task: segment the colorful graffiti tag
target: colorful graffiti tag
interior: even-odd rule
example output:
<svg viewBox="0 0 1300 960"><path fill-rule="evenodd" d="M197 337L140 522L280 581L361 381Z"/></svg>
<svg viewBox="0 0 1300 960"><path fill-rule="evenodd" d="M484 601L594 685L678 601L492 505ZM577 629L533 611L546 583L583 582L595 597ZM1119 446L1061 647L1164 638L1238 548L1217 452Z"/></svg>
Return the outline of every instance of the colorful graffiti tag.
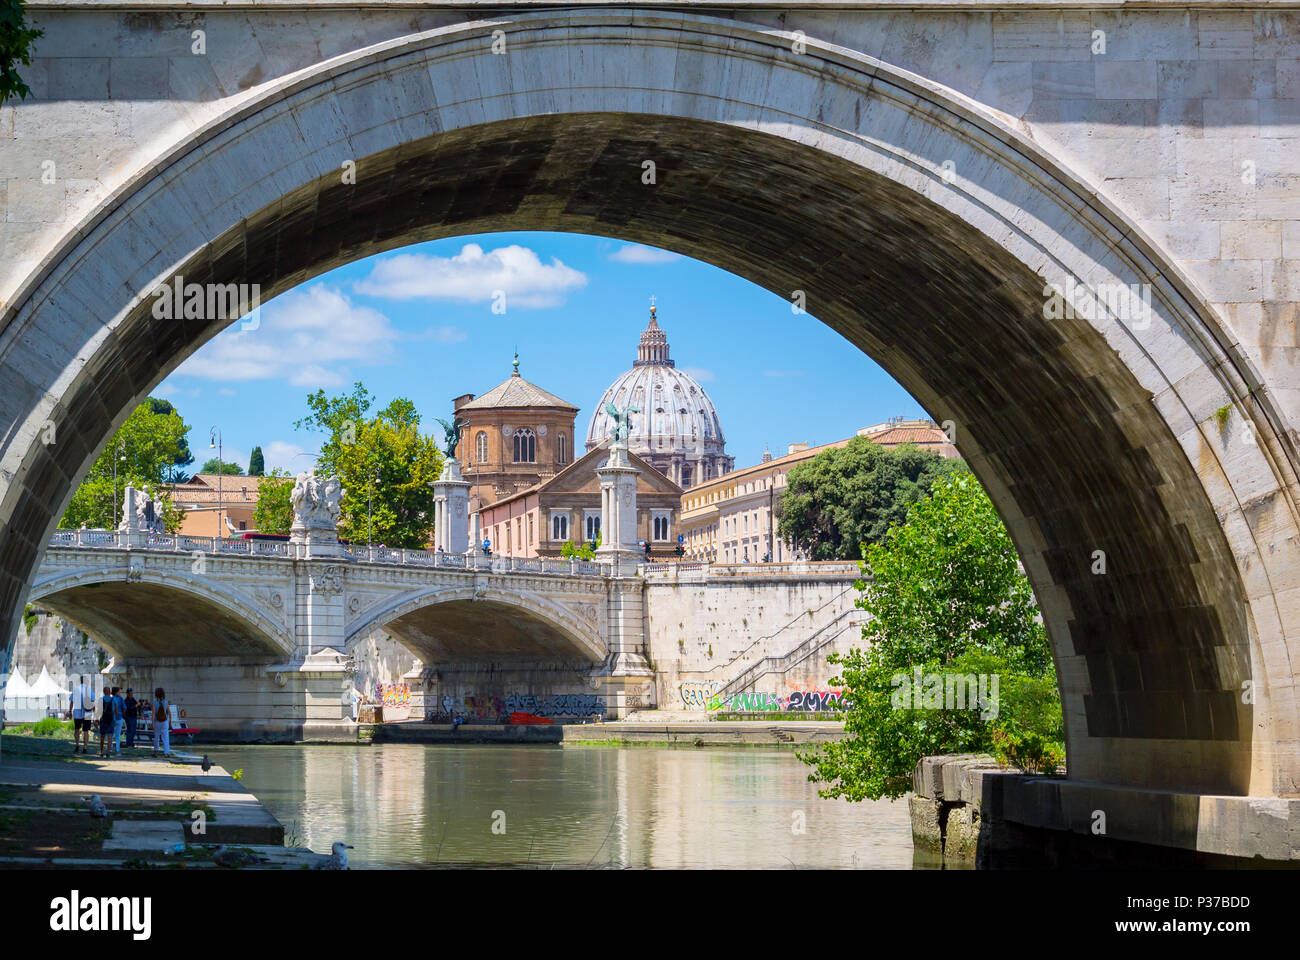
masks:
<svg viewBox="0 0 1300 960"><path fill-rule="evenodd" d="M723 685L722 681L684 681L679 684L679 694L683 707L687 709L705 709L711 699Z"/></svg>
<svg viewBox="0 0 1300 960"><path fill-rule="evenodd" d="M377 683L375 687L375 701L386 706L404 706L409 704L411 697L409 685L405 684L389 684Z"/></svg>
<svg viewBox="0 0 1300 960"><path fill-rule="evenodd" d="M600 696L585 694L564 694L539 697L530 695L512 694L505 699L506 711L525 713L540 717L587 716L594 714L605 715L606 707L604 699Z"/></svg>
<svg viewBox="0 0 1300 960"><path fill-rule="evenodd" d="M725 698L714 696L709 698L707 709L711 711L740 712L770 712L787 711L810 712L830 712L842 709L844 703L842 690L800 691L796 690L785 696L773 693L744 693Z"/></svg>

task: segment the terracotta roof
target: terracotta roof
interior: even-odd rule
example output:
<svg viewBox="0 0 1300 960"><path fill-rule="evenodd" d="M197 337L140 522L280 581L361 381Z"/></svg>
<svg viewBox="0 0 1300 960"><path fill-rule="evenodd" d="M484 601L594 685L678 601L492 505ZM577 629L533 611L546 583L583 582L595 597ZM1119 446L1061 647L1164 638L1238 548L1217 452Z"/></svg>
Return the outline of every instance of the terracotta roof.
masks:
<svg viewBox="0 0 1300 960"><path fill-rule="evenodd" d="M875 443L882 444L893 444L908 443L941 444L949 442L946 435L941 429L926 427L896 427L868 435L868 439Z"/></svg>
<svg viewBox="0 0 1300 960"><path fill-rule="evenodd" d="M205 503L218 503L218 474L197 474L185 483L169 485L166 488L175 502L200 504ZM256 502L260 492L260 483L267 477L235 475L225 475L220 478L221 482L220 497L223 503Z"/></svg>
<svg viewBox="0 0 1300 960"><path fill-rule="evenodd" d="M561 399L526 380L517 374L512 374L507 380L480 396L463 405L460 410L500 408L540 407L562 408L577 411L577 407Z"/></svg>

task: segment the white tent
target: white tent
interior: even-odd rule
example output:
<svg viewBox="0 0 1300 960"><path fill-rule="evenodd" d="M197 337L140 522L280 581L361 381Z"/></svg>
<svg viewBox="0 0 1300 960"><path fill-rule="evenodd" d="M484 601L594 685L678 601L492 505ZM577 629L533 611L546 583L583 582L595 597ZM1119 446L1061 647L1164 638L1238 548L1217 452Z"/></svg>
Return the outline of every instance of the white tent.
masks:
<svg viewBox="0 0 1300 960"><path fill-rule="evenodd" d="M70 696L70 691L62 689L53 681L48 672L48 668L43 665L41 674L37 681L31 685L27 696L43 698Z"/></svg>
<svg viewBox="0 0 1300 960"><path fill-rule="evenodd" d="M30 694L30 688L19 672L15 670L10 676L4 690L4 700L11 700L28 697Z"/></svg>
<svg viewBox="0 0 1300 960"><path fill-rule="evenodd" d="M12 674L5 688L4 697L4 713L6 722L33 722L43 719L60 708L58 697L69 695L54 683L44 667L40 677L34 685L28 685L17 671Z"/></svg>

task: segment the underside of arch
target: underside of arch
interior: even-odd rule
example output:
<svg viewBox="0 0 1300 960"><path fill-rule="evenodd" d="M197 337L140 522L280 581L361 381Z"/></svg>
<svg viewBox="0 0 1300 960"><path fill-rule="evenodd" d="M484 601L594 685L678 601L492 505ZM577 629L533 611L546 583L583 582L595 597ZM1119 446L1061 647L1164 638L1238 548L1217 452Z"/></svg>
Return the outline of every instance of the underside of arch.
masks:
<svg viewBox="0 0 1300 960"><path fill-rule="evenodd" d="M187 283L258 283L265 299L341 264L413 242L465 234L527 229L583 232L662 246L712 263L785 296L802 290L809 310L883 365L937 418L957 424L957 441L1008 523L1038 593L1055 652L1065 700L1071 776L1138 785L1246 793L1250 786L1253 711L1238 695L1251 674L1251 628L1242 581L1203 483L1160 412L1111 344L1084 318L1043 319L1043 278L1024 263L1042 249L1014 255L975 226L907 186L828 151L764 130L743 104L735 109L750 126L637 112L552 112L420 135L356 159L356 183L342 183L336 169L309 183L287 183L279 195L176 266ZM32 451L0 545L38 543L77 476L128 407L225 324L153 317L145 299L93 353L63 397L60 443ZM390 628L428 646L432 660L453 649L432 608L400 615ZM1026 159L1023 170L989 173L985 189L1052 193L1051 175ZM469 632L487 627L486 608L439 604ZM529 638L536 624L518 622L509 642L521 652L559 640ZM1045 200L1025 215L1055 222L1062 212ZM1077 223L1059 225L1065 248L1085 233ZM1091 570L1097 550L1108 556L1105 577ZM644 179L646 161L654 161L654 182Z"/></svg>
<svg viewBox="0 0 1300 960"><path fill-rule="evenodd" d="M428 667L456 664L598 664L603 658L603 648L548 613L540 604L524 599L474 597L472 592L457 591L451 595L437 594L401 604L352 632L354 638L379 627L400 641Z"/></svg>
<svg viewBox="0 0 1300 960"><path fill-rule="evenodd" d="M284 659L293 647L214 598L158 582L117 580L85 581L47 592L38 592L31 602L73 623L121 660L192 658L235 658L245 663L268 663Z"/></svg>

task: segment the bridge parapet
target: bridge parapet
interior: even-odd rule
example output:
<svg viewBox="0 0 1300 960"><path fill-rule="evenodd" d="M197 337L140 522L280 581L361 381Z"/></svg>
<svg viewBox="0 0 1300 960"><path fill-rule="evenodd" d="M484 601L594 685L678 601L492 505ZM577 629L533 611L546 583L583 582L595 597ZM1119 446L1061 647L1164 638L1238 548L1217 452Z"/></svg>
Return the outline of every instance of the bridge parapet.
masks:
<svg viewBox="0 0 1300 960"><path fill-rule="evenodd" d="M499 557L473 554L453 554L418 548L393 548L383 545L342 544L344 558L363 563L412 566L498 573L537 573L589 578L607 577L611 574L606 563L568 559ZM200 552L226 556L281 557L288 559L309 559L303 545L285 541L252 540L161 534L131 534L126 532L82 528L56 531L50 538L49 547L112 550L151 550L184 553Z"/></svg>

